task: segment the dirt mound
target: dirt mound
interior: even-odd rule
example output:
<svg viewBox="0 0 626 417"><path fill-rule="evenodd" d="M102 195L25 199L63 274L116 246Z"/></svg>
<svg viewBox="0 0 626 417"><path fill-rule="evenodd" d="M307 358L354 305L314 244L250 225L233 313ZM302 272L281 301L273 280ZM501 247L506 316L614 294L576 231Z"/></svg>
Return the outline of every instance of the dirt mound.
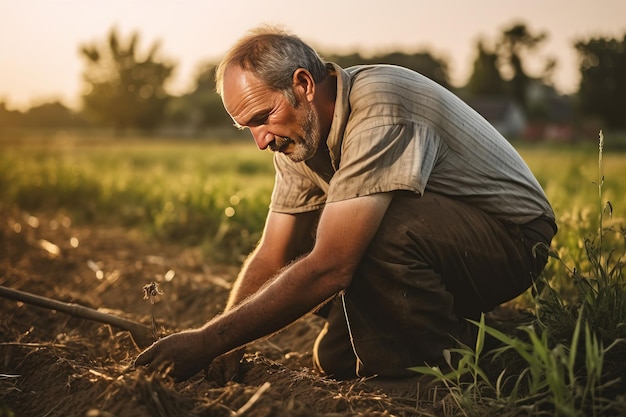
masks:
<svg viewBox="0 0 626 417"><path fill-rule="evenodd" d="M0 416L253 416L385 416L434 415L435 411L430 403L417 401L416 385L410 382L410 390L382 389L365 380L337 381L322 377L311 369L311 347L322 323L314 316L306 317L282 333L248 347L239 380L220 385L200 374L188 381L176 383L170 379L133 368L132 363L139 351L127 331L0 297ZM153 306L143 299L143 286L152 281L158 282L164 293L154 305L154 316L161 331L166 333L200 325L222 310L237 268L206 264L197 250L147 242L137 234L117 227L75 227L66 216L34 216L17 211L5 212L0 227L0 285L98 309L150 325Z"/></svg>

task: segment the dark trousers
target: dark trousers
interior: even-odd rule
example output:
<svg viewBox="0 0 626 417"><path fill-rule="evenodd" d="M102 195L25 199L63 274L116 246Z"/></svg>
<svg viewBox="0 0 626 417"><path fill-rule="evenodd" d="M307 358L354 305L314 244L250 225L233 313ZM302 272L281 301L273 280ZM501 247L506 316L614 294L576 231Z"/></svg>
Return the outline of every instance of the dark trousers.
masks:
<svg viewBox="0 0 626 417"><path fill-rule="evenodd" d="M421 197L406 193L396 193L379 229L361 262L349 287L326 307L327 322L314 345L314 362L318 369L339 379L376 375L387 377L398 377L416 375L408 367L443 365L443 350L454 346L454 339L472 343L463 339L468 333L466 318L479 319L481 312L486 312L526 291L543 269L547 260L546 250L537 250L533 256L533 246L540 242L548 246L557 228L551 219L538 219L526 225L508 225L463 202L428 192Z"/></svg>

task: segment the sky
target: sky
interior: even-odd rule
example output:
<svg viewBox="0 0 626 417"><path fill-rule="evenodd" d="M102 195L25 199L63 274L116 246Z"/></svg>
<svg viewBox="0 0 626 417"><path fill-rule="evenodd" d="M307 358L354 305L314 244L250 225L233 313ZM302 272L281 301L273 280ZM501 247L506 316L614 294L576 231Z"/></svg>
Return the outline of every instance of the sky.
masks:
<svg viewBox="0 0 626 417"><path fill-rule="evenodd" d="M80 45L103 42L113 26L125 40L134 32L140 33L139 51L146 52L155 41L161 42L160 56L177 63L176 71L169 87L172 94L180 94L190 90L199 65L204 62L217 62L229 47L249 30L261 24L278 24L299 36L323 54L359 52L364 55L396 51L415 52L426 50L448 62L452 85L463 86L471 73L478 38L492 43L505 29L518 22L524 23L532 33L546 32L548 38L534 56L535 71L547 56L557 60L553 83L564 95L576 91L579 82L578 61L573 42L597 36L622 38L626 33L626 0L364 0L319 0L307 2L290 0L0 0L0 99L8 108L21 110L58 99L70 107L78 106L82 85L82 75L85 65L78 51Z"/></svg>

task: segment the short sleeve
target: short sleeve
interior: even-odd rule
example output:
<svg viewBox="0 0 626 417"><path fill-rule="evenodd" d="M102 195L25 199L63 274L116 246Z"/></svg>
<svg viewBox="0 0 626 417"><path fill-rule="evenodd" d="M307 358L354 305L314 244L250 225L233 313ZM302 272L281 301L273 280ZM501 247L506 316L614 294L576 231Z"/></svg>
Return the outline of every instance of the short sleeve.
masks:
<svg viewBox="0 0 626 417"><path fill-rule="evenodd" d="M317 174L311 170L303 163L295 163L289 160L288 157L280 153L274 154L275 178L275 182L270 205L270 209L275 212L289 213L293 214L317 210L322 208L326 201L326 193L329 185Z"/></svg>
<svg viewBox="0 0 626 417"><path fill-rule="evenodd" d="M376 193L400 190L407 190L419 194L423 193L438 156L441 143L439 136L429 127L416 125L413 121L397 120L392 123L383 123L367 126L358 131L346 136L343 143L340 166L330 183L328 194L328 203Z"/></svg>

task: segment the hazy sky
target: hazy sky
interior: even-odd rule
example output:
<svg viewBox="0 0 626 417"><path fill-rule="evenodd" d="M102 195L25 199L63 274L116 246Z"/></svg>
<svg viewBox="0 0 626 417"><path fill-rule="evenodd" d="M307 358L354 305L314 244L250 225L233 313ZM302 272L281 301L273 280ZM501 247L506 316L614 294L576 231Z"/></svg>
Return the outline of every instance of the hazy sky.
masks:
<svg viewBox="0 0 626 417"><path fill-rule="evenodd" d="M116 26L124 40L135 30L141 34L140 51L146 51L155 40L161 40L161 54L179 64L172 85L174 94L189 88L198 65L204 61L217 61L231 44L248 30L262 23L282 24L322 52L386 52L400 49L410 53L425 49L448 62L453 84L458 86L466 83L474 58L476 41L480 37L492 42L507 27L518 21L525 23L532 33L547 31L548 39L537 54L539 58L554 56L559 61L554 79L556 86L564 93L575 91L578 83L578 63L573 41L594 36L622 37L626 32L626 0L433 0L428 2L420 0L320 0L307 2L294 0L72 0L0 0L0 102L5 101L9 108L24 108L47 101L59 99L70 105L76 105L81 87L81 73L85 65L78 53L79 45L104 40L111 27Z"/></svg>

